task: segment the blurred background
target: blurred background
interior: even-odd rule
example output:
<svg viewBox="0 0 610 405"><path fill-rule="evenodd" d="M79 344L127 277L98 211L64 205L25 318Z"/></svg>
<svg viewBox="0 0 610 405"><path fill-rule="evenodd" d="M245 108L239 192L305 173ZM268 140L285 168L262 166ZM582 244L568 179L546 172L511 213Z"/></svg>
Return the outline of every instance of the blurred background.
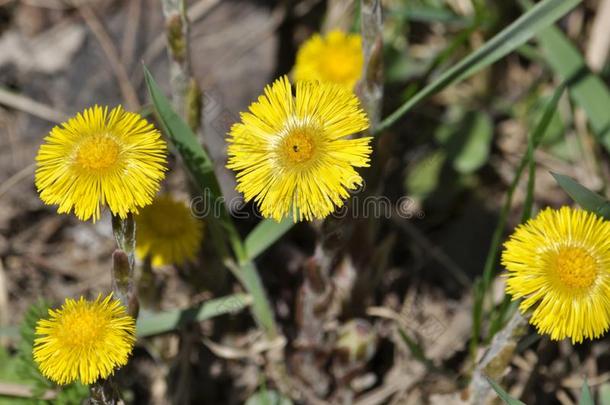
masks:
<svg viewBox="0 0 610 405"><path fill-rule="evenodd" d="M249 311L236 310L208 321L184 323L170 331L139 339L131 362L116 376L128 404L338 403L375 404L473 404L467 393L472 374L473 302L505 198L532 132L558 85L568 78L575 84L560 100L535 156L534 209L571 203L549 172L565 173L591 189L604 194L608 178L607 139L610 117L609 90L610 0L585 0L555 25L492 66L425 99L375 141L374 193L402 209L379 215L364 251L330 264L334 294L311 303L307 290L316 283L307 275L322 235L332 235L334 223L298 224L256 260L283 336L284 371L271 366ZM44 137L54 125L92 105L119 105L152 116L142 68L144 62L167 95L171 92L163 10L160 0L0 0L0 328L0 404L36 403L28 374L19 374L19 328L29 308L41 298L56 306L64 297L91 296L110 289L111 254L115 247L108 212L98 223L85 223L42 204L33 185L34 157ZM348 0L193 0L188 2L191 74L203 92L201 138L213 159L226 201L237 197L233 175L226 168L226 132L268 83L292 70L298 46L313 34L333 29L360 30L359 2ZM525 13L526 3L483 0L384 0L383 4L384 116ZM585 376L600 404L610 404L610 364L607 338L574 346L566 342L553 342L528 330L498 370L488 372L527 404L576 404ZM212 298L242 291L214 253L213 242L206 238L196 263L155 268L150 302L142 304L144 314L193 307ZM178 158L173 153L163 189L188 202L192 190ZM506 233L519 223L526 194L527 175L516 186L508 212ZM501 277L490 283L486 309L503 305L503 281ZM327 307L322 320L308 321L303 307L312 304ZM244 236L259 222L252 216L235 222ZM485 316L476 357L490 340L489 327ZM50 388L44 394L57 403L57 394ZM240 211L253 212L253 206L239 206ZM80 392L66 402L81 400ZM503 270L494 263L494 275Z"/></svg>

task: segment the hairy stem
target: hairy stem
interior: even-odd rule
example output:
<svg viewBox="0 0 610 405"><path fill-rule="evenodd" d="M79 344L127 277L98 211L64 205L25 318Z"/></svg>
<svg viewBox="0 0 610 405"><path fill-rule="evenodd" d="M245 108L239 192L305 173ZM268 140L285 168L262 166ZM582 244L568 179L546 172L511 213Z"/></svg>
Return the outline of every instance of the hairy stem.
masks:
<svg viewBox="0 0 610 405"><path fill-rule="evenodd" d="M376 127L380 121L383 95L383 46L382 35L383 25L381 0L361 0L361 27L362 43L364 58L364 66L362 79L359 91L364 107L369 117L372 130Z"/></svg>
<svg viewBox="0 0 610 405"><path fill-rule="evenodd" d="M174 108L180 116L186 120L193 131L197 132L200 126L201 120L202 94L200 87L192 75L189 34L189 23L185 0L161 0L166 23L165 31L170 64L170 83L172 90L172 100Z"/></svg>
<svg viewBox="0 0 610 405"><path fill-rule="evenodd" d="M125 220L117 216L113 216L112 221L113 231L118 247L113 254L112 277L112 288L114 296L122 302L126 307L129 314L136 318L138 313L138 303L137 292L134 274L135 264L135 222L132 214L128 214Z"/></svg>

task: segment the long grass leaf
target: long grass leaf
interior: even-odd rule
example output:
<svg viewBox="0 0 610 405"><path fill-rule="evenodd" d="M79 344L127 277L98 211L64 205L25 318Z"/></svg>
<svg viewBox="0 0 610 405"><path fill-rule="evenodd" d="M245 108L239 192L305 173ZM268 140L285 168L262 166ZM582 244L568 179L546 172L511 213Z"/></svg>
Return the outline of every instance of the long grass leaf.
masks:
<svg viewBox="0 0 610 405"><path fill-rule="evenodd" d="M248 295L242 294L235 294L226 297L210 300L198 306L180 310L179 309L150 314L143 313L137 320L136 330L138 337L145 337L170 332L190 323L206 320L224 314L237 312L247 307L251 304L251 299Z"/></svg>
<svg viewBox="0 0 610 405"><path fill-rule="evenodd" d="M257 257L279 239L283 235L295 225L291 218L286 218L279 223L273 220L269 219L262 220L248 235L245 240L246 256L251 260Z"/></svg>
<svg viewBox="0 0 610 405"><path fill-rule="evenodd" d="M510 396L502 387L493 380L489 378L487 378L487 380L491 386L503 402L508 405L526 405L523 402Z"/></svg>
<svg viewBox="0 0 610 405"><path fill-rule="evenodd" d="M497 261L502 238L512 203L513 195L525 168L533 159L534 152L542 140L557 106L560 98L566 86L561 85L556 90L552 98L547 104L543 114L530 136L528 141L531 145L526 153L521 160L506 194L505 201L493 234L491 243L483 270L482 280L478 286L481 290L475 289L475 302L473 306L473 334L470 349L474 360L478 346L478 341L481 331L483 316L483 306L486 293L490 285L494 273L493 271ZM531 205L533 202L531 195L529 201L530 207L524 207L524 211L531 211ZM533 182L528 192L533 194Z"/></svg>
<svg viewBox="0 0 610 405"><path fill-rule="evenodd" d="M571 42L561 30L553 26L540 31L537 37L542 53L549 66L558 74L560 78L568 84L570 94L575 103L584 110L593 131L605 148L610 151L610 114L608 114L608 106L610 106L610 91L601 78L590 71L580 51ZM522 0L520 2L525 9L530 2Z"/></svg>
<svg viewBox="0 0 610 405"><path fill-rule="evenodd" d="M460 81L488 66L510 53L563 16L582 1L580 0L544 0L523 15L517 20L499 33L474 52L443 73L439 77L416 94L386 118L374 129L374 133L379 133L390 127L407 112L422 100L452 84Z"/></svg>
<svg viewBox="0 0 610 405"><path fill-rule="evenodd" d="M578 404L581 405L595 405L595 403L590 389L588 385L587 379L585 378L581 389L581 393Z"/></svg>
<svg viewBox="0 0 610 405"><path fill-rule="evenodd" d="M571 178L561 174L551 173L561 188L577 203L584 209L598 214L606 219L610 219L610 204L606 199L583 186Z"/></svg>

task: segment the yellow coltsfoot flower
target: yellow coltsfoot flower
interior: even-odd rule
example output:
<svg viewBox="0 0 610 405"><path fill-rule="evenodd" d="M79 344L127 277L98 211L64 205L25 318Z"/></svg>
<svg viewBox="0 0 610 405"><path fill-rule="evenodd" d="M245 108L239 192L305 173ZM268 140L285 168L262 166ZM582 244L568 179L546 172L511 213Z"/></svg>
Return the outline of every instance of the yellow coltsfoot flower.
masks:
<svg viewBox="0 0 610 405"><path fill-rule="evenodd" d="M293 97L293 88L285 76L266 87L263 95L249 107L250 112L242 113L242 122L232 126L228 140L228 168L237 171L237 190L243 193L246 201L254 199L263 215L278 220L290 215L294 221L306 219L323 218L342 205L349 195L348 191L362 184L362 178L353 168L368 166L371 150L369 137L352 139L347 137L368 128L368 119L360 107L357 97L345 87L330 83L308 82L297 82Z"/></svg>
<svg viewBox="0 0 610 405"><path fill-rule="evenodd" d="M74 210L75 215L82 220L99 219L102 206L107 205L113 214L125 218L128 213L137 213L139 208L150 204L159 187L159 183L165 177L167 146L156 129L138 114L124 111L121 107L116 107L109 112L107 107L94 106L77 115L59 126L54 127L41 146L36 158L37 164L35 182L42 201L49 205L58 204L58 213L68 213Z"/></svg>
<svg viewBox="0 0 610 405"><path fill-rule="evenodd" d="M181 264L195 258L203 238L203 223L193 216L188 206L182 202L173 199L168 195L156 197L152 204L142 209L139 215L135 216L136 224L136 251L142 259L150 254L152 265Z"/></svg>
<svg viewBox="0 0 610 405"><path fill-rule="evenodd" d="M106 378L118 368L126 364L131 353L135 342L135 319L127 314L124 306L110 295L102 299L101 295L94 301L87 301L82 296L79 300L67 299L60 309L49 311L49 319L42 319L38 321L35 332L38 337L34 341L33 357L43 375L58 384L67 384L78 380L84 384L90 384L101 378Z"/></svg>
<svg viewBox="0 0 610 405"><path fill-rule="evenodd" d="M519 307L522 313L533 307L530 321L541 334L549 334L554 341L569 337L573 343L599 337L607 331L610 325L610 222L590 212L562 206L561 210L545 209L535 218L518 227L507 242L502 257L502 264L508 269L507 280L507 292L515 299L524 298Z"/></svg>
<svg viewBox="0 0 610 405"><path fill-rule="evenodd" d="M359 34L347 34L338 30L329 32L326 36L315 34L301 45L297 53L294 71L294 77L296 81L317 81L337 83L352 89L361 76L364 62L362 51L362 42Z"/></svg>

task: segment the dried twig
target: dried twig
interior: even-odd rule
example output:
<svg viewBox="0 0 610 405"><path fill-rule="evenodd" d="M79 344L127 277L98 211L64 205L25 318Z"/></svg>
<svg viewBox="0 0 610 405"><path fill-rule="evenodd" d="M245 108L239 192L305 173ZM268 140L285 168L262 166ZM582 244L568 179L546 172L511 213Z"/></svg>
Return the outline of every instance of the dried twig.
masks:
<svg viewBox="0 0 610 405"><path fill-rule="evenodd" d="M163 11L165 18L165 35L170 63L170 82L172 90L172 99L174 108L183 119L189 117L189 87L196 84L192 80L189 32L189 22L186 9L186 4L185 0L161 0ZM197 125L193 122L189 122L191 128L196 129Z"/></svg>
<svg viewBox="0 0 610 405"><path fill-rule="evenodd" d="M11 92L1 87L0 88L0 104L4 105L11 108L22 111L34 116L56 123L61 122L67 119L68 115L49 106L22 95Z"/></svg>
<svg viewBox="0 0 610 405"><path fill-rule="evenodd" d="M14 174L6 180L0 185L0 199L17 184L22 181L30 177L33 173L36 165L35 163L31 163L31 164L25 167Z"/></svg>
<svg viewBox="0 0 610 405"><path fill-rule="evenodd" d="M118 82L122 96L129 110L135 111L139 109L140 105L137 94L131 83L125 67L121 61L117 50L113 43L111 38L101 22L91 7L92 6L79 4L78 9L81 15L98 41L103 51L107 58L111 68Z"/></svg>
<svg viewBox="0 0 610 405"><path fill-rule="evenodd" d="M34 395L34 389L28 386L20 384L0 382L0 395L5 396L24 398L35 398L43 400L52 400L56 398L57 394L55 391L49 390L43 392L41 396Z"/></svg>
<svg viewBox="0 0 610 405"><path fill-rule="evenodd" d="M355 0L329 0L327 4L327 10L322 28L322 32L328 32L334 29L339 29L343 31L349 31L353 21L353 16L356 3Z"/></svg>
<svg viewBox="0 0 610 405"><path fill-rule="evenodd" d="M610 49L610 26L608 22L610 19L610 0L603 0L599 3L597 12L595 15L590 37L587 45L586 54L586 59L589 66L593 71L598 72L602 70L607 60Z"/></svg>
<svg viewBox="0 0 610 405"><path fill-rule="evenodd" d="M135 53L137 36L140 23L142 7L142 0L133 0L129 2L127 14L127 19L128 23L125 29L121 50L121 55L123 63L127 71L130 71L132 66Z"/></svg>
<svg viewBox="0 0 610 405"><path fill-rule="evenodd" d="M470 403L475 404L485 404L493 391L487 380L487 377L497 380L503 375L512 358L519 339L523 336L526 330L527 320L516 310L513 316L502 330L495 335L488 349L476 366L469 388L470 392Z"/></svg>
<svg viewBox="0 0 610 405"><path fill-rule="evenodd" d="M194 23L204 16L217 5L220 4L220 0L201 0L188 8L187 15L187 19L191 24ZM166 38L165 34L160 34L152 40L142 55L142 59L145 64L149 64L159 56L164 49L166 44ZM133 80L138 86L144 78L142 69L137 69L133 75Z"/></svg>

